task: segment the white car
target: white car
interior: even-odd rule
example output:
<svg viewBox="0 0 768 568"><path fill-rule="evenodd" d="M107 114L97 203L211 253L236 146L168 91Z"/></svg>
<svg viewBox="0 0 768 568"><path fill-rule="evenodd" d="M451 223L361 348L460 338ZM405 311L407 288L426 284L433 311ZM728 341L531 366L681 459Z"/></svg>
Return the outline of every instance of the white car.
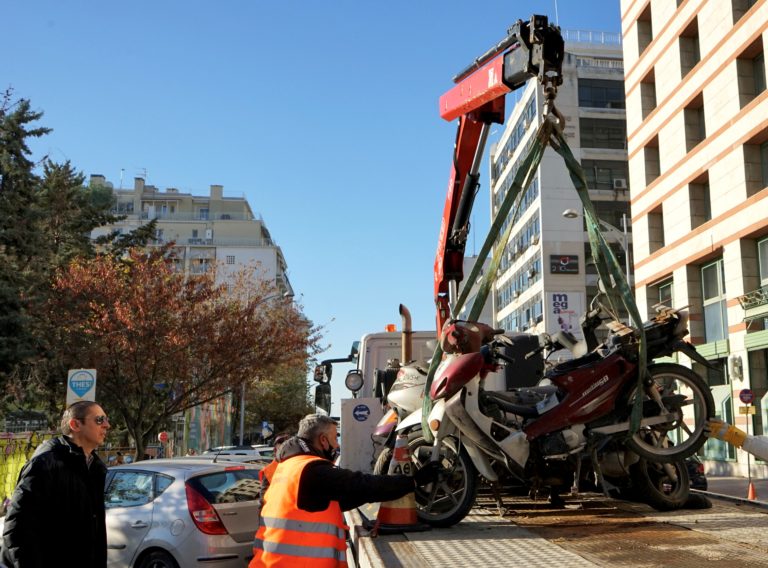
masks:
<svg viewBox="0 0 768 568"><path fill-rule="evenodd" d="M245 567L252 557L252 544L258 524L259 466L200 456L171 459L146 460L110 468L107 475L105 494L108 558L108 567L132 568Z"/></svg>
<svg viewBox="0 0 768 568"><path fill-rule="evenodd" d="M224 459L238 459L242 456L248 456L252 458L256 458L267 461L271 461L274 456L274 450L272 446L268 445L254 445L250 446L223 446L209 449L203 452L203 456L218 456Z"/></svg>

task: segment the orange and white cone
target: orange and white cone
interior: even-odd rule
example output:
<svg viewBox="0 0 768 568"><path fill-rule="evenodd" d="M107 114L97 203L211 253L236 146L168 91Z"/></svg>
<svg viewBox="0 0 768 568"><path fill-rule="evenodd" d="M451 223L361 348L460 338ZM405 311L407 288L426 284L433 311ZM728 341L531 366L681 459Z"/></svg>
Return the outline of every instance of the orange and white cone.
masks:
<svg viewBox="0 0 768 568"><path fill-rule="evenodd" d="M751 481L748 486L748 492L747 499L750 500L756 500L756 493L754 485Z"/></svg>
<svg viewBox="0 0 768 568"><path fill-rule="evenodd" d="M418 521L416 510L415 493L412 492L398 499L381 503L379 509L376 521L371 532L372 536L394 532L417 531L428 530L429 526ZM413 475L413 467L408 446L408 436L403 434L397 436L393 454L389 464L388 475Z"/></svg>

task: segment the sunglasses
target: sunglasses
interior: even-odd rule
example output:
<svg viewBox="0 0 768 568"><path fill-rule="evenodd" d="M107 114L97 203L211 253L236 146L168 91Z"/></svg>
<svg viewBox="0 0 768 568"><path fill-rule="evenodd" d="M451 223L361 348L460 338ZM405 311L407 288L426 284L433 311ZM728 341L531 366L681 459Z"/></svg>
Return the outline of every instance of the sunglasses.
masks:
<svg viewBox="0 0 768 568"><path fill-rule="evenodd" d="M109 423L108 418L106 415L98 415L93 417L94 421L97 425L102 425L106 422L107 423Z"/></svg>

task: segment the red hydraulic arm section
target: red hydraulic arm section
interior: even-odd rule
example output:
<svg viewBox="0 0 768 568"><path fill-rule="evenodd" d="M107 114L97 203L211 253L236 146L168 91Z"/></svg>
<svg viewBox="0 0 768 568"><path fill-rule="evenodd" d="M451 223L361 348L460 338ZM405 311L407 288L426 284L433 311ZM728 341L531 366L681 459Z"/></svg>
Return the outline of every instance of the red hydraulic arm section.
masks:
<svg viewBox="0 0 768 568"><path fill-rule="evenodd" d="M562 82L563 39L558 28L549 25L546 17L534 15L528 23L518 20L508 31L507 37L478 58L468 67L454 78L455 86L440 97L440 115L446 120L458 119L458 127L451 170L440 230L434 269L434 289L437 312L437 332L439 336L445 322L451 315L452 303L456 301L458 285L463 280L463 258L469 230L469 220L474 198L479 187L479 170L491 123L503 124L505 117L505 94L523 86L531 77L537 77L544 88L545 105L550 105L554 100L557 88Z"/></svg>

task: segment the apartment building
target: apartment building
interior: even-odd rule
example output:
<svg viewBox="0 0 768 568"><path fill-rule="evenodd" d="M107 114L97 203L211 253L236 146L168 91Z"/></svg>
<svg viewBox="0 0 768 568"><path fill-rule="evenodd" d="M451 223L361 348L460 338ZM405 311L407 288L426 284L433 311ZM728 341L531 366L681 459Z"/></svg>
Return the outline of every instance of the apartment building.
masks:
<svg viewBox="0 0 768 568"><path fill-rule="evenodd" d="M680 307L690 305L690 339L715 369L709 369L679 355L678 360L706 377L714 395L718 416L752 433L767 434L768 424L768 191L768 102L764 49L768 27L768 2L761 0L621 0L624 58L629 174L634 247L635 293L641 313L650 313L653 305L661 301ZM747 455L713 439L702 450L707 459L719 460L720 471L746 475ZM739 393L750 388L755 398L750 410L740 400ZM762 462L757 469L765 476L768 470Z"/></svg>
<svg viewBox="0 0 768 568"><path fill-rule="evenodd" d="M129 232L153 219L157 219L155 245L173 241L175 245L175 259L178 270L192 274L204 273L218 264L220 279L247 265L256 265L258 279L271 281L283 294L294 295L287 274L287 265L281 250L273 241L263 220L254 215L245 197L224 197L222 185L211 185L209 195L202 196L182 192L174 188L160 190L137 176L131 189L113 189L116 197L116 213L127 216L125 220L116 225L99 228L93 234L93 238L114 230ZM102 175L91 175L90 184L111 185Z"/></svg>
<svg viewBox="0 0 768 568"><path fill-rule="evenodd" d="M514 225L501 262L494 295L494 317L497 326L508 330L553 333L562 329L581 337L579 320L597 291L597 274L591 259L581 203L562 158L549 147L530 187L523 189L518 215L505 221ZM566 118L564 132L570 148L585 170L593 202L606 230L606 238L623 267L627 264L626 252L632 244L628 221L629 201L621 37L617 34L597 32L563 31L566 48L563 71L564 81L558 92L557 106ZM512 183L521 161L527 155L542 117L542 93L537 81L530 81L519 93L502 135L491 151L491 216L493 220Z"/></svg>

